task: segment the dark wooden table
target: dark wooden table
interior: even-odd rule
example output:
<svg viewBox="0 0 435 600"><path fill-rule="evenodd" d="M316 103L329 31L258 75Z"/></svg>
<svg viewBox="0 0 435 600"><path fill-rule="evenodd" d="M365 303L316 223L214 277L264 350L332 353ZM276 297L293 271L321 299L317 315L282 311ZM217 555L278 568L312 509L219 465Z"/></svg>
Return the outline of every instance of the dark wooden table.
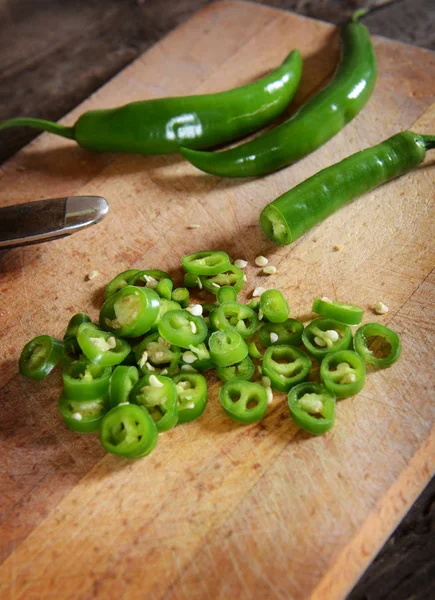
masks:
<svg viewBox="0 0 435 600"><path fill-rule="evenodd" d="M57 120L79 103L178 24L186 20L202 6L211 2L204 0L0 0L0 121L9 117L26 115ZM435 480L432 480L351 593L347 600L395 600L435 598ZM373 8L363 21L372 33L435 50L435 0L373 0L366 2L358 0L267 0L267 4L338 24L363 4ZM29 142L37 134L29 130L10 130L1 134L0 164Z"/></svg>

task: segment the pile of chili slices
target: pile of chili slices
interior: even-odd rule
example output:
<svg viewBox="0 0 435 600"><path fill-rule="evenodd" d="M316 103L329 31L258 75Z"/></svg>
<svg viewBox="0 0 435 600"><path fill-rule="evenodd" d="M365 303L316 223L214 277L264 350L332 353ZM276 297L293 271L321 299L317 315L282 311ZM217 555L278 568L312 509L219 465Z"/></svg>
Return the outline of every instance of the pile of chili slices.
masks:
<svg viewBox="0 0 435 600"><path fill-rule="evenodd" d="M313 434L323 434L334 425L336 400L354 395L362 390L365 379L365 362L381 367L389 366L399 359L401 348L400 340L394 331L378 323L368 323L360 327L353 336L350 326L361 324L363 310L356 306L322 298L314 299L313 312L322 315L304 327L303 323L290 317L288 305L280 290L256 288L249 304L238 303L237 296L245 284L242 260L232 264L228 255L220 251L203 251L185 256L180 260L185 271L184 287L174 288L170 274L160 270L128 270L116 276L107 286L98 324L93 323L88 315L80 312L71 318L62 341L47 335L37 336L24 347L19 362L20 373L35 380L44 379L58 362L62 367L64 388L58 404L61 417L68 428L81 434L99 431L101 444L109 452L129 458L138 458L149 454L157 444L157 434L200 417L207 405L207 384L203 373L213 369L223 383L219 393L221 405L228 416L243 424L256 422L264 418L274 390L287 393L290 416L299 427ZM189 288L198 288L216 295L216 303L191 303ZM320 383L309 380L319 369L312 368L316 361L320 363Z"/></svg>

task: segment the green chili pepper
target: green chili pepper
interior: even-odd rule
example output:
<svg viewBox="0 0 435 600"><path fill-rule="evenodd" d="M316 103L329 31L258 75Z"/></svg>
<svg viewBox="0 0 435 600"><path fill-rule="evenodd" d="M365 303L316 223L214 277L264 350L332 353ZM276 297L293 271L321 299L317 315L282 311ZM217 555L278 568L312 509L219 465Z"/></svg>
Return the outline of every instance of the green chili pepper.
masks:
<svg viewBox="0 0 435 600"><path fill-rule="evenodd" d="M148 454L153 450L157 442L157 428L152 418L144 407L132 404L119 405L111 409L102 419L100 430L100 441L105 450L117 455L129 458L139 458Z"/></svg>
<svg viewBox="0 0 435 600"><path fill-rule="evenodd" d="M130 352L131 348L129 344L123 340L115 337L112 333L98 329L94 324L88 323L84 323L78 328L77 340L81 349L86 357L92 362L104 366L111 366L119 364L127 357Z"/></svg>
<svg viewBox="0 0 435 600"><path fill-rule="evenodd" d="M186 272L196 275L216 275L229 269L231 264L227 253L220 251L206 250L187 255L181 258L181 262L183 267Z"/></svg>
<svg viewBox="0 0 435 600"><path fill-rule="evenodd" d="M207 336L208 331L206 323L202 317L193 315L189 312L183 309L170 311L164 314L158 326L159 334L170 343L183 348L187 348L191 345L195 346L203 342Z"/></svg>
<svg viewBox="0 0 435 600"><path fill-rule="evenodd" d="M335 407L336 399L334 393L323 386L312 382L304 382L292 388L288 395L288 404L291 417L296 424L302 429L312 434L317 435L325 433L331 429L335 420Z"/></svg>
<svg viewBox="0 0 435 600"><path fill-rule="evenodd" d="M145 407L154 421L159 432L167 431L175 426L178 420L177 405L177 393L175 384L170 378L159 375L149 374L140 379L133 388L130 395L131 402Z"/></svg>
<svg viewBox="0 0 435 600"><path fill-rule="evenodd" d="M195 275L192 273L186 273L184 276L184 286L187 288L195 288L200 287L198 288L202 289L202 283L199 277L200 276Z"/></svg>
<svg viewBox="0 0 435 600"><path fill-rule="evenodd" d="M261 359L262 355L257 346L255 342L250 342L248 345L248 353L251 358L256 359Z"/></svg>
<svg viewBox="0 0 435 600"><path fill-rule="evenodd" d="M139 379L138 369L134 366L118 365L114 370L109 382L109 407L112 408L120 404L123 404L129 401L130 392Z"/></svg>
<svg viewBox="0 0 435 600"><path fill-rule="evenodd" d="M88 359L84 359L72 362L65 367L62 375L65 395L69 400L82 401L91 400L106 396L108 393L112 370L110 366L107 367L91 363Z"/></svg>
<svg viewBox="0 0 435 600"><path fill-rule="evenodd" d="M284 111L295 94L302 73L302 60L299 52L295 49L285 60L282 65L258 81L229 91L214 94L156 99L134 102L118 108L88 111L82 115L71 128L53 122L30 118L19 118L11 119L0 124L0 129L15 126L25 126L44 130L76 141L83 147L91 150L115 152L130 152L146 154L159 154L177 152L181 145L194 148L213 147L239 138L264 126Z"/></svg>
<svg viewBox="0 0 435 600"><path fill-rule="evenodd" d="M203 287L211 293L216 295L219 289L224 286L232 286L237 293L241 291L244 285L244 274L242 270L234 265L230 265L230 267L225 271L213 276L200 276L200 281Z"/></svg>
<svg viewBox="0 0 435 600"><path fill-rule="evenodd" d="M26 377L36 380L40 380L46 377L52 370L63 356L64 348L63 342L47 335L42 335L36 337L24 346L19 361L19 372Z"/></svg>
<svg viewBox="0 0 435 600"><path fill-rule="evenodd" d="M325 317L331 318L342 323L350 325L355 325L361 323L364 310L361 308L352 304L343 303L338 301L334 301L327 298L315 298L312 307L312 311Z"/></svg>
<svg viewBox="0 0 435 600"><path fill-rule="evenodd" d="M202 343L196 346L190 344L189 349L182 353L181 358L181 367L182 371L185 364L184 371L187 365L198 371L205 371L215 366L205 343Z"/></svg>
<svg viewBox="0 0 435 600"><path fill-rule="evenodd" d="M171 311L177 310L181 310L180 304L172 300L168 300L164 298L160 298L160 306L158 314L156 319L150 330L150 331L154 332L158 332L158 326L164 314Z"/></svg>
<svg viewBox="0 0 435 600"><path fill-rule="evenodd" d="M322 91L314 96L293 115L289 120L249 141L234 148L221 152L200 152L182 147L180 152L194 165L205 172L224 177L249 177L262 175L272 172L298 160L316 149L335 135L360 112L371 96L376 81L376 59L367 29L358 22L355 14L355 19L341 28L342 52L342 60L334 78Z"/></svg>
<svg viewBox="0 0 435 600"><path fill-rule="evenodd" d="M302 341L305 347L309 352L313 356L320 361L326 354L340 350L346 350L350 348L352 344L352 334L350 328L346 325L335 320L327 318L319 318L314 320L308 325L305 328L302 335Z"/></svg>
<svg viewBox="0 0 435 600"><path fill-rule="evenodd" d="M105 299L107 299L112 295L128 285L130 280L140 272L139 270L135 269L129 269L117 275L110 281L105 290Z"/></svg>
<svg viewBox="0 0 435 600"><path fill-rule="evenodd" d="M176 372L181 355L181 351L179 347L174 345L162 338L157 331L143 339L135 350L136 361L142 373L147 374L156 373L171 376Z"/></svg>
<svg viewBox="0 0 435 600"><path fill-rule="evenodd" d="M218 303L221 304L228 302L237 302L237 292L233 287L229 286L222 286L217 291L216 298Z"/></svg>
<svg viewBox="0 0 435 600"><path fill-rule="evenodd" d="M239 363L225 367L216 366L216 374L222 381L227 382L231 380L237 379L246 380L251 380L255 372L255 367L251 359L248 356Z"/></svg>
<svg viewBox="0 0 435 600"><path fill-rule="evenodd" d="M81 324L87 322L89 323L92 322L90 316L85 313L81 312L76 314L71 318L69 322L63 338L65 340L68 338L72 337L76 338L78 329Z"/></svg>
<svg viewBox="0 0 435 600"><path fill-rule="evenodd" d="M155 290L160 281L167 279L171 280L170 276L167 272L157 269L148 269L146 270L142 270L133 275L129 281L129 285L132 285L140 287L146 287Z"/></svg>
<svg viewBox="0 0 435 600"><path fill-rule="evenodd" d="M255 297L251 299L246 305L253 310L258 313L258 312L260 309L260 299L257 297Z"/></svg>
<svg viewBox="0 0 435 600"><path fill-rule="evenodd" d="M64 339L63 342L64 346L63 350L63 354L60 359L59 363L62 367L66 367L71 362L79 360L84 357L84 356L78 343L76 336L72 336Z"/></svg>
<svg viewBox="0 0 435 600"><path fill-rule="evenodd" d="M181 373L173 378L176 388L178 397L177 401L178 417L178 424L186 423L196 419L202 415L205 409L207 402L207 387L205 378L201 375L196 373Z"/></svg>
<svg viewBox="0 0 435 600"><path fill-rule="evenodd" d="M99 430L106 410L106 399L105 397L84 401L77 401L67 398L66 394L62 394L59 400L58 408L65 425L71 430L80 433L91 433Z"/></svg>
<svg viewBox="0 0 435 600"><path fill-rule="evenodd" d="M245 339L250 337L256 332L259 322L257 314L246 305L235 302L224 302L210 314L210 323L214 329L223 331L231 329L236 331Z"/></svg>
<svg viewBox="0 0 435 600"><path fill-rule="evenodd" d="M365 375L366 371L363 359L356 353L350 350L345 350L327 354L322 360L320 370L320 377L326 388L334 393L337 398L346 398L357 394L363 389L365 381Z"/></svg>
<svg viewBox="0 0 435 600"><path fill-rule="evenodd" d="M216 366L225 367L241 362L248 354L248 347L246 343L238 332L234 330L226 330L224 331L217 331L212 334L209 339L209 348L211 357Z"/></svg>
<svg viewBox="0 0 435 600"><path fill-rule="evenodd" d="M258 384L247 381L233 379L224 384L219 391L220 401L226 414L236 421L247 424L259 421L265 416L268 404L267 393L264 387Z"/></svg>
<svg viewBox="0 0 435 600"><path fill-rule="evenodd" d="M377 323L367 323L356 331L354 341L354 349L365 361L378 367L387 367L395 363L400 357L402 350L402 346L399 337L396 332L381 324Z"/></svg>
<svg viewBox="0 0 435 600"><path fill-rule="evenodd" d="M297 346L301 343L304 327L303 323L295 319L290 318L281 323L264 323L259 330L259 337L263 346L268 347L272 345L286 345Z"/></svg>
<svg viewBox="0 0 435 600"><path fill-rule="evenodd" d="M301 349L291 346L272 346L267 349L263 356L262 373L271 380L271 387L276 390L283 392L288 392L290 388L301 382L305 381L308 378L311 367L311 361L308 355Z"/></svg>
<svg viewBox="0 0 435 600"><path fill-rule="evenodd" d="M146 288L139 288L135 286L129 285L109 297L101 308L99 320L101 327L119 336L126 337L137 337L149 331L155 322L159 313L160 303L160 299L158 295L154 290Z"/></svg>
<svg viewBox="0 0 435 600"><path fill-rule="evenodd" d="M277 244L289 244L353 199L402 174L415 167L422 162L428 149L435 148L435 136L428 136L404 131L375 146L356 153L314 175L281 196L265 207L261 213L260 220L263 231L268 238Z"/></svg>
<svg viewBox="0 0 435 600"><path fill-rule="evenodd" d="M279 290L275 289L270 289L261 294L260 301L260 309L267 320L274 323L283 323L288 319L289 309L288 304Z"/></svg>
<svg viewBox="0 0 435 600"><path fill-rule="evenodd" d="M184 287L180 287L173 290L171 296L171 300L179 304L180 308L187 308L190 303L190 295L188 289Z"/></svg>

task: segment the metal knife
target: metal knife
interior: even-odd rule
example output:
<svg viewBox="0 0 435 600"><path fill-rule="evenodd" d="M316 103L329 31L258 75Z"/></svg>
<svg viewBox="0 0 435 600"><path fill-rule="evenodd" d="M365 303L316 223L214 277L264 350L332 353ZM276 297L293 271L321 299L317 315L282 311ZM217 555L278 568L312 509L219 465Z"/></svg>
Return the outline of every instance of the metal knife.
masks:
<svg viewBox="0 0 435 600"><path fill-rule="evenodd" d="M97 196L78 196L72 197L49 199L0 208L0 248L8 248L47 241L66 236L98 222L108 213L109 206L105 198Z"/></svg>

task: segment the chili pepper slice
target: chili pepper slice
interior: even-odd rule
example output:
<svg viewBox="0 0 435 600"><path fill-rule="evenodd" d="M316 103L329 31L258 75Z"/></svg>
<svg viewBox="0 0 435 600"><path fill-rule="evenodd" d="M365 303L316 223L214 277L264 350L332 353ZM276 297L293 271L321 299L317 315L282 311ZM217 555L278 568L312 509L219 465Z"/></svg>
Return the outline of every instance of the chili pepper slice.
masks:
<svg viewBox="0 0 435 600"><path fill-rule="evenodd" d="M160 306L158 314L156 320L150 330L150 331L154 332L158 332L158 326L164 314L170 311L181 310L180 304L172 300L169 300L162 298L160 300Z"/></svg>
<svg viewBox="0 0 435 600"><path fill-rule="evenodd" d="M291 118L272 129L243 144L222 152L201 152L181 147L180 152L194 165L205 172L223 177L248 177L264 175L296 161L315 150L335 135L360 112L369 99L374 89L376 78L376 59L368 31L362 24L358 23L356 14L353 21L344 25L340 30L342 46L342 58L341 63L332 81L317 94L310 98Z"/></svg>
<svg viewBox="0 0 435 600"><path fill-rule="evenodd" d="M350 350L344 350L327 354L322 360L320 368L320 377L326 388L334 393L337 398L346 398L355 395L361 391L364 387L366 370L363 359L356 353Z"/></svg>
<svg viewBox="0 0 435 600"><path fill-rule="evenodd" d="M224 384L219 391L220 401L226 414L236 421L247 424L259 421L265 416L268 404L267 393L264 387L256 383L234 379Z"/></svg>
<svg viewBox="0 0 435 600"><path fill-rule="evenodd" d="M203 318L192 314L185 310L173 310L164 314L158 326L159 334L170 343L183 348L187 348L191 345L195 346L203 342L207 336L208 331L207 326Z"/></svg>
<svg viewBox="0 0 435 600"><path fill-rule="evenodd" d="M64 339L63 342L64 345L63 354L60 359L59 363L62 368L66 367L69 363L85 358L78 343L76 336L72 336Z"/></svg>
<svg viewBox="0 0 435 600"><path fill-rule="evenodd" d="M19 370L20 374L32 379L39 381L47 376L61 359L64 351L64 345L62 341L47 335L42 335L34 338L24 346L19 359Z"/></svg>
<svg viewBox="0 0 435 600"><path fill-rule="evenodd" d="M255 297L251 299L246 305L253 310L258 313L258 312L260 309L260 299L257 297Z"/></svg>
<svg viewBox="0 0 435 600"><path fill-rule="evenodd" d="M134 366L118 365L114 370L109 382L109 408L112 408L120 404L123 404L129 401L130 392L139 379L138 369Z"/></svg>
<svg viewBox="0 0 435 600"><path fill-rule="evenodd" d="M213 276L200 276L200 280L201 284L206 290L215 295L220 288L224 286L232 286L237 294L241 291L244 285L244 274L242 270L234 265L232 265L225 271Z"/></svg>
<svg viewBox="0 0 435 600"><path fill-rule="evenodd" d="M236 331L245 339L251 337L256 332L259 322L257 314L246 305L235 302L224 302L210 314L210 323L214 329L225 331L230 329Z"/></svg>
<svg viewBox="0 0 435 600"><path fill-rule="evenodd" d="M176 386L177 394L178 424L186 423L194 420L202 415L205 409L207 402L207 386L205 378L201 374L195 373L182 373L175 376L173 380Z"/></svg>
<svg viewBox="0 0 435 600"><path fill-rule="evenodd" d="M100 430L100 441L105 450L111 453L128 458L139 458L148 454L156 447L158 433L155 423L147 411L144 407L132 404L124 404L112 408L102 419Z"/></svg>
<svg viewBox="0 0 435 600"><path fill-rule="evenodd" d="M301 343L304 326L302 322L291 318L289 318L281 323L264 323L259 330L259 336L261 344L266 347L273 345L286 345L297 346Z"/></svg>
<svg viewBox="0 0 435 600"><path fill-rule="evenodd" d="M248 354L248 347L246 343L238 332L234 330L226 330L224 331L217 331L212 334L209 339L209 348L211 357L216 366L225 367L241 362Z"/></svg>
<svg viewBox="0 0 435 600"><path fill-rule="evenodd" d="M222 251L205 250L187 255L181 258L181 262L183 267L186 272L196 275L216 275L230 268L230 260L228 254Z"/></svg>
<svg viewBox="0 0 435 600"><path fill-rule="evenodd" d="M308 355L301 349L291 346L281 345L283 346L270 346L263 355L262 370L263 375L269 377L271 381L271 387L276 390L283 392L287 392L295 385L304 381L308 378L311 367L311 361Z"/></svg>
<svg viewBox="0 0 435 600"><path fill-rule="evenodd" d="M69 127L45 120L30 118L19 118L11 119L0 124L0 129L16 126L25 126L44 130L77 141L83 148L107 152L128 152L148 154L176 153L181 145L197 148L213 147L239 138L264 126L285 110L296 92L302 73L302 60L299 52L295 49L278 68L259 80L244 86L223 92L213 94L164 98L133 102L117 108L86 111L74 125Z"/></svg>
<svg viewBox="0 0 435 600"><path fill-rule="evenodd" d="M334 393L323 386L312 382L305 382L297 385L291 389L288 395L288 404L291 417L298 427L312 434L317 435L325 433L331 429L335 420L335 410L336 398Z"/></svg>
<svg viewBox="0 0 435 600"><path fill-rule="evenodd" d="M237 292L233 287L229 286L222 286L217 291L216 298L218 303L221 304L228 302L233 302L231 303L237 302Z"/></svg>
<svg viewBox="0 0 435 600"><path fill-rule="evenodd" d="M202 343L197 346L190 345L188 350L182 353L181 358L181 369L186 371L188 365L197 371L205 371L209 369L215 367L207 347L205 343Z"/></svg>
<svg viewBox="0 0 435 600"><path fill-rule="evenodd" d="M391 137L378 145L356 153L312 176L278 198L264 208L260 216L261 227L268 238L277 244L289 244L352 200L386 182L412 169L423 161L427 150L435 147L435 137L405 131Z"/></svg>
<svg viewBox="0 0 435 600"><path fill-rule="evenodd" d="M110 366L106 367L92 363L87 359L83 359L69 363L63 370L62 375L65 395L68 399L80 402L90 400L107 396L109 388L109 382L112 374L112 370Z"/></svg>
<svg viewBox="0 0 435 600"><path fill-rule="evenodd" d="M249 356L248 356L239 363L225 367L216 366L216 374L222 381L227 382L231 380L237 379L244 380L251 380L255 372L255 368L254 364Z"/></svg>
<svg viewBox="0 0 435 600"><path fill-rule="evenodd" d="M202 283L199 276L195 275L191 273L186 273L184 276L184 286L191 289L199 287L201 290L202 288Z"/></svg>
<svg viewBox="0 0 435 600"><path fill-rule="evenodd" d="M148 374L143 377L136 383L131 392L130 396L131 402L145 407L154 421L157 429L160 432L167 431L175 426L178 420L177 405L177 393L175 384L170 378L160 375Z"/></svg>
<svg viewBox="0 0 435 600"><path fill-rule="evenodd" d="M160 299L157 293L151 289L144 288L128 285L108 298L102 306L99 319L101 327L121 337L137 337L149 331L155 322L158 316L160 305Z"/></svg>
<svg viewBox="0 0 435 600"><path fill-rule="evenodd" d="M181 351L179 347L172 344L160 336L159 332L155 332L142 340L135 350L136 361L142 373L147 374L161 374L171 376L176 372L181 356Z"/></svg>
<svg viewBox="0 0 435 600"><path fill-rule="evenodd" d="M71 318L69 322L63 338L65 340L68 338L72 337L76 338L78 329L81 324L87 322L89 323L92 322L90 316L85 313L81 312L76 314Z"/></svg>
<svg viewBox="0 0 435 600"><path fill-rule="evenodd" d="M84 323L78 328L77 340L81 349L86 357L92 362L104 366L112 366L121 363L128 355L131 349L130 345L125 341L114 336L112 333L98 329L94 324L88 323Z"/></svg>
<svg viewBox="0 0 435 600"><path fill-rule="evenodd" d="M379 323L367 323L356 330L354 341L354 350L362 357L364 361L378 367L388 367L395 363L400 357L402 350L402 346L399 337L395 331Z"/></svg>
<svg viewBox="0 0 435 600"><path fill-rule="evenodd" d="M180 287L173 290L171 296L171 300L179 304L180 308L187 308L190 303L190 295L188 289L184 287Z"/></svg>
<svg viewBox="0 0 435 600"><path fill-rule="evenodd" d="M302 335L302 341L305 347L309 352L313 356L320 361L327 353L342 350L346 350L350 348L352 344L352 334L350 328L344 324L332 319L322 317L314 320L308 325L305 328Z"/></svg>
<svg viewBox="0 0 435 600"><path fill-rule="evenodd" d="M289 309L287 302L280 291L276 289L271 289L261 293L260 302L260 309L267 320L274 323L283 323L288 319Z"/></svg>
<svg viewBox="0 0 435 600"><path fill-rule="evenodd" d="M262 355L257 346L255 342L250 342L248 345L248 355L253 359L261 359Z"/></svg>
<svg viewBox="0 0 435 600"><path fill-rule="evenodd" d="M120 273L113 278L106 287L105 292L105 299L107 299L115 293L128 285L130 280L141 271L137 269L130 269Z"/></svg>
<svg viewBox="0 0 435 600"><path fill-rule="evenodd" d="M364 310L361 308L352 304L344 303L337 301L330 300L327 298L315 298L312 307L312 312L319 314L325 317L334 319L337 321L350 325L355 325L361 323Z"/></svg>
<svg viewBox="0 0 435 600"><path fill-rule="evenodd" d="M106 410L106 399L105 397L84 401L77 401L69 399L64 392L60 397L58 407L61 416L66 426L71 430L80 433L92 433L99 430Z"/></svg>

